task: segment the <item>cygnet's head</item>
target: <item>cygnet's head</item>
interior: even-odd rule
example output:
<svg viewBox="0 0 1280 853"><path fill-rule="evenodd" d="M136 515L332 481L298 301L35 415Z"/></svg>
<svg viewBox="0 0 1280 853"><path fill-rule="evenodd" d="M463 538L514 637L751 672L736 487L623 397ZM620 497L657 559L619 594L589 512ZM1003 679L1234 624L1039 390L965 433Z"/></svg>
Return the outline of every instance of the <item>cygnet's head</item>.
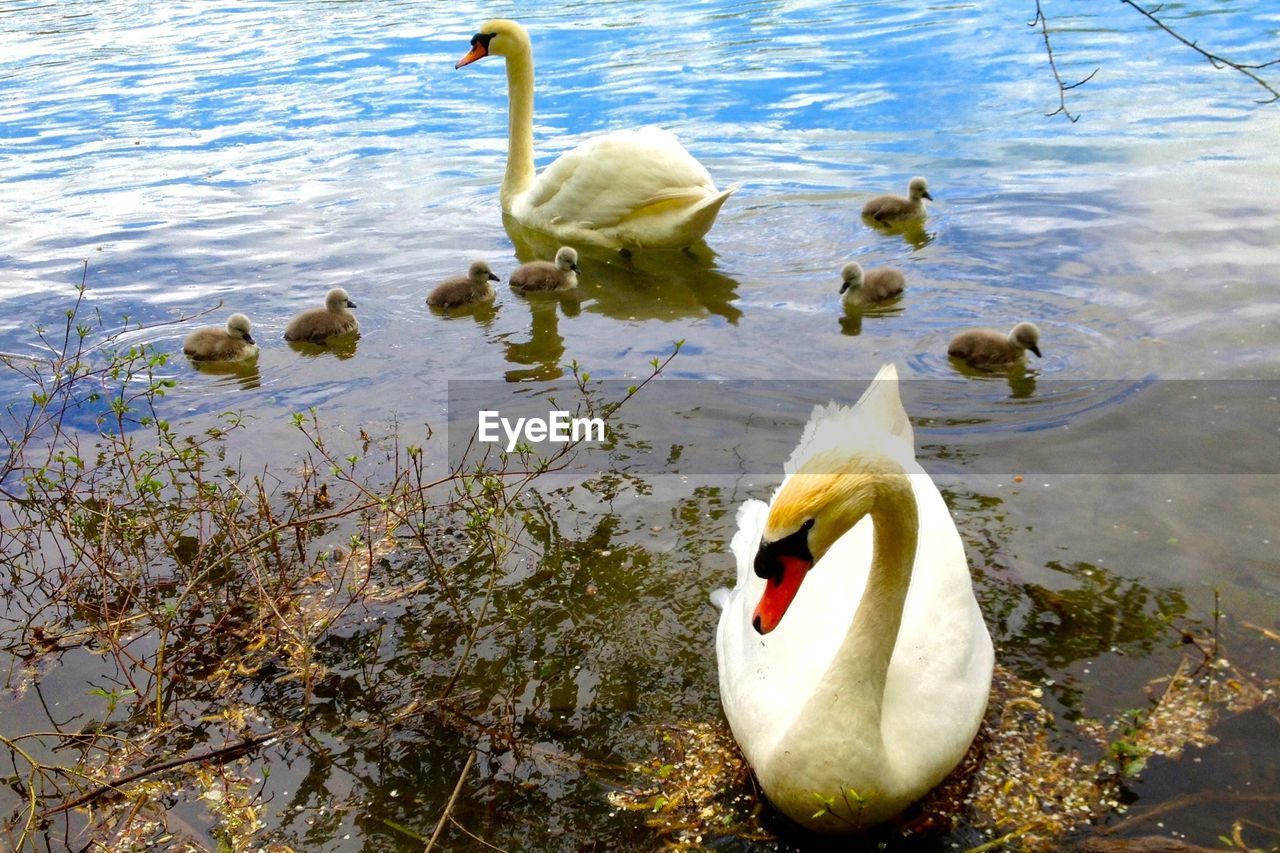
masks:
<svg viewBox="0 0 1280 853"><path fill-rule="evenodd" d="M918 176L911 179L909 183L909 193L910 197L913 201L917 201L923 198L933 200L928 190L926 178Z"/></svg>
<svg viewBox="0 0 1280 853"><path fill-rule="evenodd" d="M566 246L560 248L555 255L555 264L557 268L563 271L567 271L571 270L576 273L580 272L577 262L578 260L578 253L571 247Z"/></svg>
<svg viewBox="0 0 1280 853"><path fill-rule="evenodd" d="M234 338L240 338L251 344L256 343L251 335L251 323L248 317L241 313L234 313L229 317L226 325L226 329L229 335Z"/></svg>
<svg viewBox="0 0 1280 853"><path fill-rule="evenodd" d="M851 289L856 289L861 287L863 283L863 270L859 263L855 262L849 262L843 267L841 272L842 278L842 285L839 292L842 294Z"/></svg>
<svg viewBox="0 0 1280 853"><path fill-rule="evenodd" d="M1038 357L1042 357L1038 345L1040 332L1037 326L1030 322L1021 322L1013 327L1008 336L1010 343L1034 353Z"/></svg>
<svg viewBox="0 0 1280 853"><path fill-rule="evenodd" d="M350 300L346 291L342 288L333 288L327 294L325 303L326 307L329 311L340 312L345 309L357 307L355 303Z"/></svg>
<svg viewBox="0 0 1280 853"><path fill-rule="evenodd" d="M487 262L480 260L476 260L470 265L468 273L468 279L473 283L480 286L484 286L490 281L500 281L500 278L492 272Z"/></svg>

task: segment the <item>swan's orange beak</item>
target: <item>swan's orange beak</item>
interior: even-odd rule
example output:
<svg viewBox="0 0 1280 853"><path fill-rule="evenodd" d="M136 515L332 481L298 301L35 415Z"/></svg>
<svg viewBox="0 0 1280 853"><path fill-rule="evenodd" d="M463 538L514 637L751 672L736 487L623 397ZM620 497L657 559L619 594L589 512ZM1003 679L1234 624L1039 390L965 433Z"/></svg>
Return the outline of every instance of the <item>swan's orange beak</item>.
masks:
<svg viewBox="0 0 1280 853"><path fill-rule="evenodd" d="M478 33L471 39L471 50L455 64L455 70L462 67L470 64L489 55L488 46L493 37L491 34L482 34Z"/></svg>
<svg viewBox="0 0 1280 853"><path fill-rule="evenodd" d="M475 44L470 51L455 64L455 70L462 67L470 64L488 55L487 50L482 44Z"/></svg>
<svg viewBox="0 0 1280 853"><path fill-rule="evenodd" d="M783 555L777 559L781 567L781 572L770 577L765 590L753 613L752 625L759 634L767 634L777 627L798 591L807 572L812 566L812 562L795 556Z"/></svg>

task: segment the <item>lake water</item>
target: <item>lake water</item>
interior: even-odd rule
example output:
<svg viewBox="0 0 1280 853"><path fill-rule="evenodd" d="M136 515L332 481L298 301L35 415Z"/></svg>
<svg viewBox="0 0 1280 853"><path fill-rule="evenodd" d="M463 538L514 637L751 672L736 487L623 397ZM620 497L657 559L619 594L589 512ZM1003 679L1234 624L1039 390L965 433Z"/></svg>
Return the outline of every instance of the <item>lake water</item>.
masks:
<svg viewBox="0 0 1280 853"><path fill-rule="evenodd" d="M151 324L212 309L206 323L244 310L264 348L252 372L198 373L178 356L167 416L197 431L228 409L252 414L251 436L232 447L247 471L300 458L290 413L313 407L340 433L444 426L450 380L491 380L494 394L520 395L523 382L566 379L575 360L599 379L631 379L685 340L665 376L687 380L789 380L716 397L725 425L699 442L701 482L636 469L623 485L563 485L542 494L531 557L503 606L529 611L511 649L486 649L478 686L501 684L524 738L580 759L622 764L655 754L665 722L719 719L709 590L730 582L733 508L747 497L768 497L774 463L715 468L714 455L768 399L800 421L815 389L842 380L851 401L883 362L895 361L907 382L922 461L944 487L969 550L999 656L1065 716L1107 716L1146 703L1141 686L1177 665L1180 628L1211 624L1215 589L1229 624L1278 628L1280 439L1280 108L1242 74L1212 67L1120 3L1044 3L1064 79L1098 75L1066 96L1075 124L1062 116L1032 4L747 1L449 4L387 2L143 3L97 0L0 8L0 352L30 348L34 323L59 323L87 262L88 305L107 319ZM444 318L426 311L428 288L483 256L501 276L547 248L506 231L497 198L506 148L506 87L500 59L453 70L481 20L515 16L531 30L538 73L535 138L540 166L594 132L654 123L674 131L721 185L741 184L696 256L585 257L578 298L524 301L501 286L494 311ZM269 832L306 850L420 847L399 825L429 836L467 753L458 737L413 720L387 745L292 747L271 754ZM610 784L582 767L498 754L483 760L454 816L506 849L657 843L634 814L616 814L605 798ZM1280 13L1264 0L1170 6L1168 20L1212 51L1255 63L1276 58ZM958 328L1039 323L1044 356L1010 378L961 375L947 360L946 343ZM297 352L279 339L288 319L339 285L357 302L362 333L353 351ZM894 311L841 323L838 269L850 260L903 268L908 292ZM936 203L914 240L870 231L856 214L870 195L902 191L914 174L927 175ZM1279 741L1247 728L1212 748L1243 757L1225 766L1273 800L1252 815L1274 822ZM450 653L413 640L439 614L413 604L387 621L376 642L391 659ZM1171 811L1164 828L1212 845L1238 814L1211 804ZM1159 804L1196 790L1176 765L1132 786L1139 805ZM72 665L47 675L46 691L73 706L96 681ZM30 696L1 706L8 735L40 716ZM127 334L176 354L189 324ZM1242 648L1246 666L1276 678L1274 647ZM1233 380L1208 408L1192 380ZM1045 606L1050 595L1088 602L1085 614ZM414 690L414 665L392 668L398 690ZM331 712L377 716L348 695ZM5 376L0 393L17 400L28 392Z"/></svg>

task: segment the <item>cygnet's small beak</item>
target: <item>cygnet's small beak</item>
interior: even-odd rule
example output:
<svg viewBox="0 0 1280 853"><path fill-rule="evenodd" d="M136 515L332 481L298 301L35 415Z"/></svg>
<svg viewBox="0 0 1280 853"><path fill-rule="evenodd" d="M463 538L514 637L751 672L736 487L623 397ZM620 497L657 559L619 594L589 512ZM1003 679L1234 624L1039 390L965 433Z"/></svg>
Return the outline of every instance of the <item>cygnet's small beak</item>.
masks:
<svg viewBox="0 0 1280 853"><path fill-rule="evenodd" d="M1032 352L1038 357L1042 357L1042 356L1037 344L1032 344L1027 348Z"/></svg>
<svg viewBox="0 0 1280 853"><path fill-rule="evenodd" d="M347 307L350 308L354 308L358 307L356 303L348 299L347 302Z"/></svg>
<svg viewBox="0 0 1280 853"><path fill-rule="evenodd" d="M574 263L569 267L575 274L580 273L580 269L578 263Z"/></svg>
<svg viewBox="0 0 1280 853"><path fill-rule="evenodd" d="M849 281L844 281L838 293L843 294L849 289L850 285Z"/></svg>
<svg viewBox="0 0 1280 853"><path fill-rule="evenodd" d="M934 200L931 194L926 190L923 193L923 198L933 201Z"/></svg>
<svg viewBox="0 0 1280 853"><path fill-rule="evenodd" d="M251 345L257 344L253 337L248 333L243 334L243 338L247 343Z"/></svg>
<svg viewBox="0 0 1280 853"><path fill-rule="evenodd" d="M489 282L490 281L500 282L502 280L495 274L490 271L488 278Z"/></svg>

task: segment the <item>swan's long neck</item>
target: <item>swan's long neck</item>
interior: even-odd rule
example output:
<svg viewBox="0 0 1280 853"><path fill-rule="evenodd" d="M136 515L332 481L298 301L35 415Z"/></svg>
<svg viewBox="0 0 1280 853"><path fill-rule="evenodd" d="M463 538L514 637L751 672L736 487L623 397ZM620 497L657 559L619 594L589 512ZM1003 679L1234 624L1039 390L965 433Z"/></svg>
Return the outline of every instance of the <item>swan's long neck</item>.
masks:
<svg viewBox="0 0 1280 853"><path fill-rule="evenodd" d="M845 682L857 684L869 703L868 712L873 714L875 726L879 728L887 672L895 647L913 567L918 538L918 511L909 478L903 474L880 479L878 486L877 506L871 513L874 527L872 560L865 588L851 624L836 659L847 664Z"/></svg>
<svg viewBox="0 0 1280 853"><path fill-rule="evenodd" d="M531 185L535 176L533 133L534 74L531 47L525 45L523 50L516 51L506 57L506 70L509 94L509 145L506 171L501 189L501 203L504 211L510 211L512 200Z"/></svg>
<svg viewBox="0 0 1280 853"><path fill-rule="evenodd" d="M886 750L882 734L883 701L888 669L894 652L914 562L919 530L918 510L909 477L899 468L897 472L876 477L876 497L870 513L874 527L872 559L867 580L855 613L830 668L817 687L810 703L825 710L817 718L824 727L837 721L866 745L865 761L868 767L877 762L891 772L893 750ZM814 571L824 570L819 562Z"/></svg>

